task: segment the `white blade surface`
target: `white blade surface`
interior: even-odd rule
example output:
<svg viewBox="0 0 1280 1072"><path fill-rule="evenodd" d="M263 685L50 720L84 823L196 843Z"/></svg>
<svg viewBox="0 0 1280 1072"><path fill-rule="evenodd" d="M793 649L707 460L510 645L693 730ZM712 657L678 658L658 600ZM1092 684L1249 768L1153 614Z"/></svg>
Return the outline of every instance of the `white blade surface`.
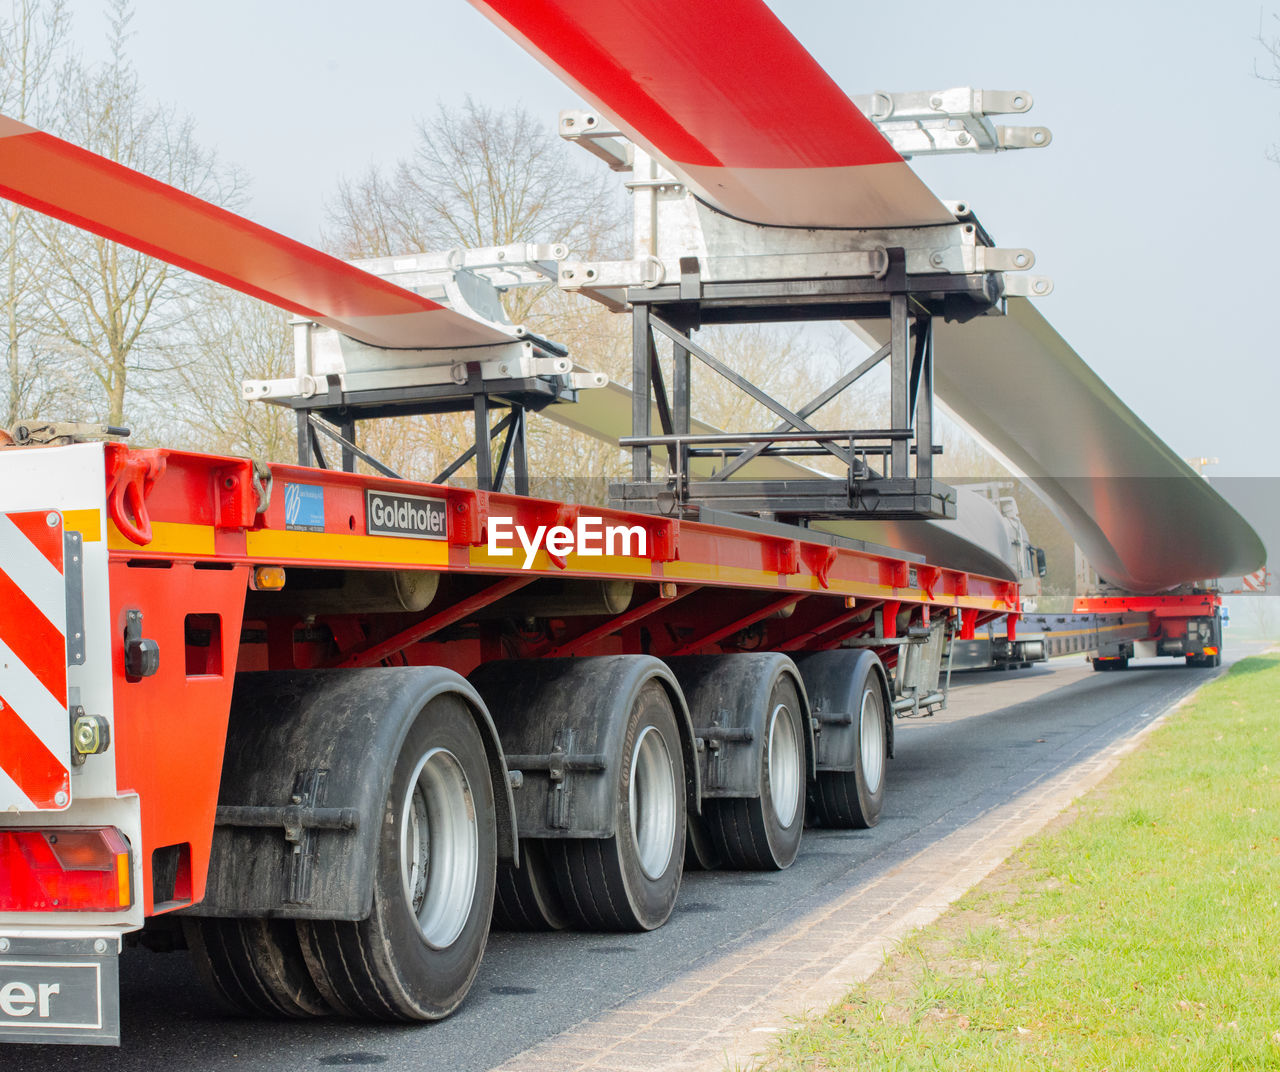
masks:
<svg viewBox="0 0 1280 1072"><path fill-rule="evenodd" d="M1007 315L979 317L964 324L934 320L936 396L1030 484L1057 515L1099 574L1110 582L1134 593L1154 593L1187 583L1252 572L1265 562L1264 545L1244 518L1146 426L1084 362L1027 299L1014 297L1007 300ZM850 323L853 332L877 346L887 339L888 322Z"/></svg>

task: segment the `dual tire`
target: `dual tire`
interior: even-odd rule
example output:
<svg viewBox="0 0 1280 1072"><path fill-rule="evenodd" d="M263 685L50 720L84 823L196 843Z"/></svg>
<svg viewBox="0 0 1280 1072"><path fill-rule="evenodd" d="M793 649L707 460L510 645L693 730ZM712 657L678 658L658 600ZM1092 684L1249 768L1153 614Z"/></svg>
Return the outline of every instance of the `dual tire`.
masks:
<svg viewBox="0 0 1280 1072"><path fill-rule="evenodd" d="M870 828L878 823L883 809L887 752L886 715L882 690L874 674L868 674L857 689L857 708L853 714L857 721L858 730L853 770L847 771L819 771L815 786L815 800L817 811L825 825L840 828Z"/></svg>
<svg viewBox="0 0 1280 1072"><path fill-rule="evenodd" d="M519 870L504 867L499 882L497 925L519 930L572 929L595 931L649 931L663 925L673 910L681 880L686 831L686 784L682 744L670 696L658 680L649 680L638 691L626 714L620 758L612 788L616 833L610 838L525 839L522 843L522 864Z"/></svg>
<svg viewBox="0 0 1280 1072"><path fill-rule="evenodd" d="M793 678L782 674L775 682L767 701L757 773L758 796L706 800L702 820L720 866L744 870L782 870L795 861L803 832L807 791L806 735L803 722L805 711Z"/></svg>
<svg viewBox="0 0 1280 1072"><path fill-rule="evenodd" d="M872 828L879 822L884 806L887 759L891 753L889 711L879 660L869 652L829 651L804 656L797 660L815 715L822 729L818 751L818 769L812 792L813 813L820 825L842 829Z"/></svg>
<svg viewBox="0 0 1280 1072"><path fill-rule="evenodd" d="M311 1016L329 1013L389 1020L436 1020L458 1007L475 977L486 943L494 895L497 841L493 790L484 744L468 706L454 695L434 698L410 726L396 760L379 833L370 916L360 921L187 918L184 928L198 967L220 997L240 1011L268 1015Z"/></svg>

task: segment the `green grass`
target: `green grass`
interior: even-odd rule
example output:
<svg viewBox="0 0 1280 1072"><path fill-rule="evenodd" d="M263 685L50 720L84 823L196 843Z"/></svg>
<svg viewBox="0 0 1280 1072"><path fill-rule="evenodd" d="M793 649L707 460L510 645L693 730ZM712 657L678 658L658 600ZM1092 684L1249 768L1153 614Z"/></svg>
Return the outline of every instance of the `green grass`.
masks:
<svg viewBox="0 0 1280 1072"><path fill-rule="evenodd" d="M1177 712L1065 821L1027 845L1010 863L930 927L910 937L870 982L856 988L824 1018L801 1025L781 1038L763 1067L771 1069L943 1069L1024 1070L1280 1069L1280 656L1244 659Z"/></svg>

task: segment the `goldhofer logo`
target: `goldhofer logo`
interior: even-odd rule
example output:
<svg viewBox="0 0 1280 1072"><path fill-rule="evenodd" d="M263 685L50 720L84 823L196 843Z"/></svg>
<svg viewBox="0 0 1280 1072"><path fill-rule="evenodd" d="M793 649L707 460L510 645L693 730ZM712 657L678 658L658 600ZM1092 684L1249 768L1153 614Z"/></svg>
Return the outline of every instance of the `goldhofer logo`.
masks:
<svg viewBox="0 0 1280 1072"><path fill-rule="evenodd" d="M447 539L447 515L445 501L421 497L366 490L366 531L370 534L440 540Z"/></svg>

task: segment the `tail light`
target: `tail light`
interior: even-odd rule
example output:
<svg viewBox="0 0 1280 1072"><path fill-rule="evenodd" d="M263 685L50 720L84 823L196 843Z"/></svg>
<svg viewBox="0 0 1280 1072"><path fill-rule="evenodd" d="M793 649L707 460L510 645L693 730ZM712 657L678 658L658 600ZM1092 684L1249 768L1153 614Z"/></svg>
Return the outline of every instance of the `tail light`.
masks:
<svg viewBox="0 0 1280 1072"><path fill-rule="evenodd" d="M130 846L124 836L114 827L98 828L45 827L36 829L0 830L0 911L114 911L128 908L132 903Z"/></svg>

